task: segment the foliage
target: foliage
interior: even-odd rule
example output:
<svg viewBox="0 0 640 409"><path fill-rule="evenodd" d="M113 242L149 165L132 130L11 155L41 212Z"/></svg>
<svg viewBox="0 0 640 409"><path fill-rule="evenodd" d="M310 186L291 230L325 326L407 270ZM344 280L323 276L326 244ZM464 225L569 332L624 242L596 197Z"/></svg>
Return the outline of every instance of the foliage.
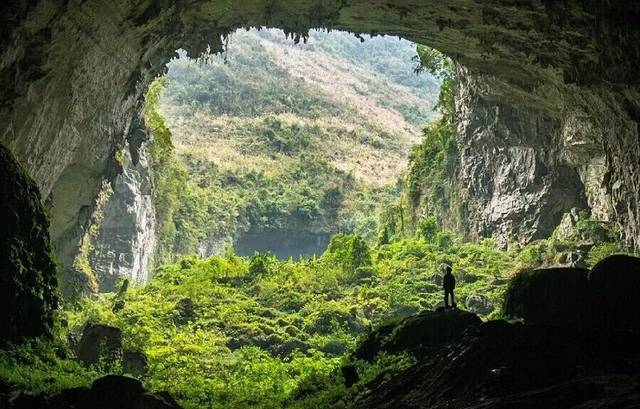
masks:
<svg viewBox="0 0 640 409"><path fill-rule="evenodd" d="M407 356L380 356L372 363L355 362L362 380L351 389L345 389L339 368L358 342L371 328L440 305L442 297L440 283L443 265L451 265L458 282L455 294L460 301L477 294L483 294L496 309L486 317L498 318L506 283L515 271L541 267L558 260L558 255L577 244L554 238L534 243L522 249L500 250L490 238L477 243L462 243L450 232L440 229L432 217L421 223L418 237L394 239L370 249L363 239L355 235L341 234L334 236L322 257L297 260L279 260L267 254L240 257L229 251L224 255L203 259L193 256L182 256L178 262L157 268L150 283L113 294L83 299L78 308L66 311L67 329L61 328L56 341L37 341L0 352L0 379L10 380L20 391L45 392L89 384L98 375L121 370L111 362L102 362L91 368L81 367L60 339L76 339L87 321L117 326L123 330L125 348L144 350L149 360L149 372L141 379L151 391L168 390L187 408L300 408L348 405L350 393L357 393L372 379L386 376L411 364ZM593 247L590 257L593 263L614 249L607 243Z"/></svg>
<svg viewBox="0 0 640 409"><path fill-rule="evenodd" d="M411 69L415 48L407 41L388 38L371 38L363 45L350 34L313 32L308 44L295 46L275 29L233 33L225 56L206 54L197 59L188 58L183 51L171 62L166 76L156 81L149 90L145 112L148 127L154 131L152 168L157 169L154 198L160 219L160 243L156 265L175 261L179 254L196 253L202 255L221 254L230 243L247 255L242 239L253 236L268 242L274 231L316 238L323 246L329 236L338 232L353 232L373 244L378 234L378 214L381 207L400 193L398 184L410 144L425 120L434 117L431 106L440 81L431 75L416 76ZM309 73L301 73L299 66L311 67ZM301 254L294 249L288 253L294 256ZM317 245L318 254L324 249Z"/></svg>
<svg viewBox="0 0 640 409"><path fill-rule="evenodd" d="M595 266L599 261L611 255L619 253L623 253L623 250L619 243L613 242L607 242L598 244L591 248L587 256L586 261L587 266L591 268Z"/></svg>
<svg viewBox="0 0 640 409"><path fill-rule="evenodd" d="M14 385L22 391L34 394L45 392L52 393L64 389L90 385L100 373L94 368L85 368L78 362L72 359L72 353L66 344L58 340L53 341L49 339L35 338L16 346L0 349L0 379Z"/></svg>

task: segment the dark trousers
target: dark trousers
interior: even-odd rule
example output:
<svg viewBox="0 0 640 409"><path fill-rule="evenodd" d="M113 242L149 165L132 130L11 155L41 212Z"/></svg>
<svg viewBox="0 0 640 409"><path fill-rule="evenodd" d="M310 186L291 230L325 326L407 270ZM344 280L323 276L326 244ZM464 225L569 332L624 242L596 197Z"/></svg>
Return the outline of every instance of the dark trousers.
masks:
<svg viewBox="0 0 640 409"><path fill-rule="evenodd" d="M455 306L456 305L454 299L453 289L445 289L444 292L444 303L445 307L449 307L449 303L448 301L450 295L451 302L451 306Z"/></svg>

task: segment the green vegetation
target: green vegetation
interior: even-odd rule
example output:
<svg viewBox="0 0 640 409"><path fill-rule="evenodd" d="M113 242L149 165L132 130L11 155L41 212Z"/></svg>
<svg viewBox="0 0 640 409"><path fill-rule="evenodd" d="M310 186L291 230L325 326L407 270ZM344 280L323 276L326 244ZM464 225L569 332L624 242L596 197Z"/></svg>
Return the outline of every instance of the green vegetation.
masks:
<svg viewBox="0 0 640 409"><path fill-rule="evenodd" d="M281 52L268 31L251 49L237 48L235 56L243 81L227 65L208 55L206 63L180 58L173 65L178 70L152 83L146 98L145 119L154 136L150 147L159 238L155 269L149 284L86 299L68 308L54 341L37 340L0 352L0 379L8 380L20 390L37 393L90 384L98 375L123 372L119 364L104 360L88 369L77 362L66 340L77 340L86 322L114 325L122 330L125 348L143 351L149 360L148 372L140 378L151 391L167 390L186 408L274 408L349 407L349 394L361 392L371 380L412 364L408 355L380 355L373 363L355 362L361 381L347 390L340 369L360 340L373 328L442 305L441 283L444 265L451 265L458 281L456 296L460 307L472 309L485 319L499 317L506 284L515 272L571 262L575 252L590 265L619 249L609 227L583 212L569 214L551 237L520 248L516 245L500 250L491 239L466 244L444 227L455 226L463 211L453 183L457 154L453 106L454 77L451 62L435 51L419 47L420 68L443 79L438 105L441 116L425 128L422 143L412 148L407 184L397 182L402 172L394 171L376 181L371 175L372 164L383 152L391 162L400 159L409 142L358 117L358 109L327 100L320 92L311 92L305 80L293 80L288 69L259 60L270 52ZM323 254L295 260L257 253L249 257L237 256L229 245L244 234L255 232L334 232ZM339 166L333 155L359 152L361 173ZM373 67L377 60L364 54L354 57ZM406 77L396 81L406 87L418 86ZM334 54L353 55L343 43ZM330 41L316 44L315 48L338 47ZM388 65L385 78L395 78L393 65ZM181 134L174 144L171 129ZM195 253L217 254L210 257L195 257ZM346 129L347 116L356 125ZM169 94L163 104L163 88ZM247 98L260 102L246 105Z"/></svg>
<svg viewBox="0 0 640 409"><path fill-rule="evenodd" d="M77 363L63 339L77 339L85 322L109 324L123 329L125 348L143 350L149 360L149 372L141 378L150 390L169 390L186 408L285 408L332 407L382 372L388 372L408 364L405 356L382 356L372 364L356 363L363 378L352 390L345 389L339 369L360 338L379 325L440 305L442 268L445 263L452 266L458 282L456 296L462 307L469 296L486 298L488 310L478 312L485 318L499 317L506 283L515 271L540 267L561 259L559 251L572 251L577 242L559 237L534 243L521 250L499 250L489 238L479 243L461 243L452 233L440 230L432 218L422 223L418 237L400 239L372 248L358 236L341 234L334 236L323 256L299 260L279 260L265 253L243 258L228 251L226 255L202 259L192 256L183 257L176 263L158 267L151 282L144 286L130 288L125 294L101 294L98 299L87 298L74 310L65 312L66 328L61 328L54 343L38 341L0 353L0 379L7 379L23 390L38 392L88 384L99 374L122 371L119 366L104 362L86 369ZM595 262L602 248L596 245L590 255Z"/></svg>
<svg viewBox="0 0 640 409"><path fill-rule="evenodd" d="M178 254L221 255L231 244L244 254L251 254L253 242L273 242L272 251L282 257L322 252L330 235L340 232L355 232L371 244L376 240L379 207L398 196L409 147L418 134L417 127L433 116L431 96L438 88L438 80L431 76L417 76L411 72L415 50L409 42L386 38L369 39L363 46L356 38L344 33L312 33L309 44L295 46L274 29L234 33L226 56L205 55L196 60L181 55L171 63L166 78L156 81L147 95L147 121L156 135L153 143L168 148L152 148L162 154L174 151L176 159L154 153L156 174L156 198L159 203L160 247L156 265L176 260Z"/></svg>

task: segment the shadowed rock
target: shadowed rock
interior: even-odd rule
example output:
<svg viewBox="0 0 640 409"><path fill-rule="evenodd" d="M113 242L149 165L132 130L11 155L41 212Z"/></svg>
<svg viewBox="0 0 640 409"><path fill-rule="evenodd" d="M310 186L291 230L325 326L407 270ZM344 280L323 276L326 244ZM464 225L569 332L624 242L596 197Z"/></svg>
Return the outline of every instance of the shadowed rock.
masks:
<svg viewBox="0 0 640 409"><path fill-rule="evenodd" d="M67 389L53 395L34 395L22 394L12 400L7 398L9 394L0 394L0 404L5 399L3 409L95 409L181 409L180 405L166 392L160 392L153 394L145 391L140 381L130 377L115 375L108 375L94 381L90 389L85 387Z"/></svg>
<svg viewBox="0 0 640 409"><path fill-rule="evenodd" d="M40 201L40 195L36 185L4 146L0 145L0 231L0 327L0 342L5 341L15 342L24 337L48 336L52 332L54 311L57 306L56 285L57 287L56 268L50 255L51 249L49 241L49 223Z"/></svg>
<svg viewBox="0 0 640 409"><path fill-rule="evenodd" d="M504 312L507 316L523 318L526 323L549 324L578 328L611 329L640 331L640 258L622 255L613 255L599 262L592 271L573 268L554 268L522 272L515 276L509 285L505 298Z"/></svg>
<svg viewBox="0 0 640 409"><path fill-rule="evenodd" d="M112 361L118 359L122 353L122 332L118 328L105 325L87 323L85 327L77 349L77 357L86 365L90 365L98 363L101 357L105 357Z"/></svg>
<svg viewBox="0 0 640 409"><path fill-rule="evenodd" d="M353 353L352 358L370 361L380 352L395 353L417 349L424 349L437 348L459 338L467 329L477 327L481 322L480 318L475 314L460 310L452 310L426 311L402 320L397 323L383 326L370 334Z"/></svg>
<svg viewBox="0 0 640 409"><path fill-rule="evenodd" d="M589 275L589 301L588 301L591 323L594 327L614 329L634 329L640 331L640 258L623 255L613 255L596 264Z"/></svg>
<svg viewBox="0 0 640 409"><path fill-rule="evenodd" d="M534 323L563 325L577 327L582 327L586 326L587 279L589 271L585 269L573 268L549 268L522 272L515 276L509 284L505 297L504 312L509 316L522 318L527 322Z"/></svg>

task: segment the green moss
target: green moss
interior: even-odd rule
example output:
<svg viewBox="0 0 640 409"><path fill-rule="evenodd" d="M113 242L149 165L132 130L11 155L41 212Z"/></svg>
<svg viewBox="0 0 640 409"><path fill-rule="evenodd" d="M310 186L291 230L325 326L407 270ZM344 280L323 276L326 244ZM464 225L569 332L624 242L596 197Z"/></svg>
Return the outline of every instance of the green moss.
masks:
<svg viewBox="0 0 640 409"><path fill-rule="evenodd" d="M54 315L58 303L56 269L51 253L49 237L49 222L42 206L38 189L33 181L5 147L0 145L0 218L3 224L3 233L0 237L0 321L2 325L0 331L0 341L19 341L22 337L51 336L53 331Z"/></svg>

